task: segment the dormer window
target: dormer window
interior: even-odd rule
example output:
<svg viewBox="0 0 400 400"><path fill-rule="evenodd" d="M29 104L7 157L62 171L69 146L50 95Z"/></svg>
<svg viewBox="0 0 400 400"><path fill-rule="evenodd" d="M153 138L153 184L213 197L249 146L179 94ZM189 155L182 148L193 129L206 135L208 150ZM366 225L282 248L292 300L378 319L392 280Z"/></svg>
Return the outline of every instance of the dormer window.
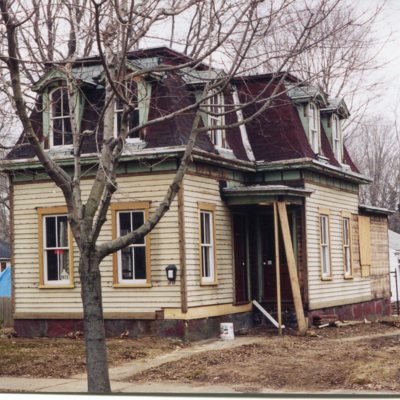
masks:
<svg viewBox="0 0 400 400"><path fill-rule="evenodd" d="M69 103L69 96L67 88L63 87L60 87L53 90L49 93L50 105L50 145L51 147L56 146L68 145L73 143Z"/></svg>
<svg viewBox="0 0 400 400"><path fill-rule="evenodd" d="M332 145L334 154L336 159L340 162L342 162L342 138L341 121L337 115L333 114L331 118L332 134Z"/></svg>
<svg viewBox="0 0 400 400"><path fill-rule="evenodd" d="M132 129L138 126L140 122L139 119L139 108L138 95L137 84L133 81L127 88L126 94L126 98L129 102L132 108L128 115L127 124L127 128L128 132ZM124 109L124 103L120 98L116 98L115 104L114 121L114 137L117 137L121 131L122 117ZM129 133L128 133L127 140L131 139L136 140L140 140L140 134L139 130Z"/></svg>
<svg viewBox="0 0 400 400"><path fill-rule="evenodd" d="M209 130L209 135L212 142L216 147L225 148L229 148L226 140L226 136L225 129L220 128L225 124L224 107L224 98L223 93L219 92L213 92L210 96L206 101L205 107L207 114L208 126L215 129Z"/></svg>
<svg viewBox="0 0 400 400"><path fill-rule="evenodd" d="M308 104L308 111L307 116L308 114L308 137L310 145L314 153L319 153L320 141L320 123L319 110L316 104L312 102Z"/></svg>

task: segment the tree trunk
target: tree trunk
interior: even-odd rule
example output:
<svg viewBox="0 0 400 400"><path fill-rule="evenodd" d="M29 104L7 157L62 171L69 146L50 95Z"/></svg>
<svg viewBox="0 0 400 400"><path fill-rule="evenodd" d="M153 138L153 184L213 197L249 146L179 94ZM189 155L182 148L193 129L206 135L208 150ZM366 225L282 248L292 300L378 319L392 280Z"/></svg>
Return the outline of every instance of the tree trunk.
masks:
<svg viewBox="0 0 400 400"><path fill-rule="evenodd" d="M80 263L81 295L83 304L84 322L84 330L86 350L87 371L88 383L88 392L95 393L110 393L111 391L108 369L107 352L105 337L105 331L103 315L102 300L101 278L99 266L100 262L97 254L92 245L82 248Z"/></svg>

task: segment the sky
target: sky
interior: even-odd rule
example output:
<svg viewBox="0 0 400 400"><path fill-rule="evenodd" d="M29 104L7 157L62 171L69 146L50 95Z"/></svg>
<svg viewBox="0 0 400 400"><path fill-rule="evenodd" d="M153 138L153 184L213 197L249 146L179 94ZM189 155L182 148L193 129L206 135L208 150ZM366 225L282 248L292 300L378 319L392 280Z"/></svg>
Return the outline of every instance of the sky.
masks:
<svg viewBox="0 0 400 400"><path fill-rule="evenodd" d="M380 66L377 70L371 71L370 76L371 80L382 83L379 97L371 101L370 110L371 113L382 114L391 119L396 115L397 119L400 119L400 26L400 0L360 0L360 7L370 11L384 2L384 8L375 26L374 36L379 39L381 48L376 61Z"/></svg>

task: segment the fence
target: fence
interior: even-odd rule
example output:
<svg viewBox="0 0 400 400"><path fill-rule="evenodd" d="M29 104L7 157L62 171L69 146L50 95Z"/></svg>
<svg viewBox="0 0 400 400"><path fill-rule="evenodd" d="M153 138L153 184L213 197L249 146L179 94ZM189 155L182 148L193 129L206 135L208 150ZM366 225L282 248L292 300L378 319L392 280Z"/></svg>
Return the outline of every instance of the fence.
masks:
<svg viewBox="0 0 400 400"><path fill-rule="evenodd" d="M9 297L0 297L0 327L13 327L12 311L12 307L11 298Z"/></svg>

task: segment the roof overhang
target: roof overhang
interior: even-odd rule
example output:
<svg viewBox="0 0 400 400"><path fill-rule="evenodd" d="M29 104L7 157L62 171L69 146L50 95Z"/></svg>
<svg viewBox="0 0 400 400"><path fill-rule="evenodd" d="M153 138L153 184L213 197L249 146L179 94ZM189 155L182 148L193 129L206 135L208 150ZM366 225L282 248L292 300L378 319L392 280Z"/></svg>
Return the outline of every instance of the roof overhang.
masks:
<svg viewBox="0 0 400 400"><path fill-rule="evenodd" d="M327 175L348 180L360 184L367 184L373 181L372 179L364 175L351 171L350 167L345 166L337 167L311 158L303 158L288 160L271 162L269 161L260 161L256 162L257 167L257 171L266 171L281 170L282 168L289 169L305 169L318 172L321 172Z"/></svg>
<svg viewBox="0 0 400 400"><path fill-rule="evenodd" d="M395 213L395 211L384 208L360 204L359 207L359 211L364 214L378 215L383 216L387 216L391 215Z"/></svg>
<svg viewBox="0 0 400 400"><path fill-rule="evenodd" d="M296 187L292 187L284 185L253 185L251 186L243 186L222 188L221 191L222 196L226 201L228 205L252 205L256 204L261 205L266 205L271 204L276 201L284 201L291 204L303 204L305 197L309 197L313 192L313 190Z"/></svg>

